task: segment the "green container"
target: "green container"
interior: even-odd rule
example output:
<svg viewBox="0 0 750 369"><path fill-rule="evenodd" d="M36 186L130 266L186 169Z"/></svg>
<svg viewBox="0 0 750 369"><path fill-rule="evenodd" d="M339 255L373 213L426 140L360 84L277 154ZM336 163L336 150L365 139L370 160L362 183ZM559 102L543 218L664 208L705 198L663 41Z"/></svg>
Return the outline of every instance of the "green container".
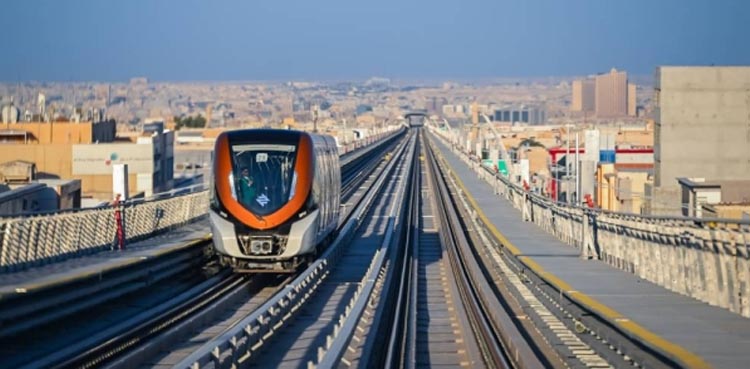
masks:
<svg viewBox="0 0 750 369"><path fill-rule="evenodd" d="M498 167L499 171L503 176L507 177L508 175L508 169L504 160L499 160L498 163Z"/></svg>

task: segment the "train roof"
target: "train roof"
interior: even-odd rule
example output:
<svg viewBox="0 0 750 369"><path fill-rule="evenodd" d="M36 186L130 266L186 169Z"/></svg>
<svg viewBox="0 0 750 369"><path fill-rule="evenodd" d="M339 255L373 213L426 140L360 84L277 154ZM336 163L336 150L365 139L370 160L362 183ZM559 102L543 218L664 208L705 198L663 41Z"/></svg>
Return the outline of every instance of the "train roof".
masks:
<svg viewBox="0 0 750 369"><path fill-rule="evenodd" d="M277 142L281 141L286 142L297 142L301 137L306 136L310 138L314 145L336 146L336 143L332 136L326 135L316 134L304 131L280 129L242 129L238 130L225 131L223 134L231 141L250 142Z"/></svg>
<svg viewBox="0 0 750 369"><path fill-rule="evenodd" d="M223 132L231 139L251 137L256 138L279 138L294 139L304 135L310 136L311 134L307 132L295 130L277 129L267 129L243 129L227 131Z"/></svg>

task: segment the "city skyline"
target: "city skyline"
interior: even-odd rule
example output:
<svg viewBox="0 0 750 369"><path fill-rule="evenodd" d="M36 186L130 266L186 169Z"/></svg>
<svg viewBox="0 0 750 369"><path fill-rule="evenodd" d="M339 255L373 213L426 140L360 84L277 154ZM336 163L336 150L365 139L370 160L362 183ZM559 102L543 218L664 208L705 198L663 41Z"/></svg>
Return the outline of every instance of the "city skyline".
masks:
<svg viewBox="0 0 750 369"><path fill-rule="evenodd" d="M134 1L120 4L83 1L74 4L43 1L9 4L3 9L14 16L4 18L4 26L22 31L10 37L10 56L0 59L0 80L5 82L40 81L121 81L140 75L156 81L302 80L359 79L373 76L422 79L585 75L603 72L615 67L640 75L652 75L657 65L738 65L750 63L750 50L738 46L750 28L741 18L750 8L750 4L726 1L723 6L703 1L636 1L612 3L585 1L564 2L544 1L533 4L490 1L478 1L461 6L445 1L416 1L405 4L389 1L372 4L353 4L339 0L322 3L291 2L267 4L248 4L232 1L213 3L159 1Z"/></svg>

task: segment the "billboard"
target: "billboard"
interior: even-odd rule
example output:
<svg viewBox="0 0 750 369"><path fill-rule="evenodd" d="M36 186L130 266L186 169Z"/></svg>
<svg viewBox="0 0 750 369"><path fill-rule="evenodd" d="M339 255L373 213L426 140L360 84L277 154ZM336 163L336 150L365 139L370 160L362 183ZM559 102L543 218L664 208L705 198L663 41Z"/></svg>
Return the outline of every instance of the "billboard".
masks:
<svg viewBox="0 0 750 369"><path fill-rule="evenodd" d="M154 167L154 152L153 145L149 144L83 144L79 145L73 145L72 156L72 175L88 175L113 174L113 164L127 164L129 173L153 173Z"/></svg>

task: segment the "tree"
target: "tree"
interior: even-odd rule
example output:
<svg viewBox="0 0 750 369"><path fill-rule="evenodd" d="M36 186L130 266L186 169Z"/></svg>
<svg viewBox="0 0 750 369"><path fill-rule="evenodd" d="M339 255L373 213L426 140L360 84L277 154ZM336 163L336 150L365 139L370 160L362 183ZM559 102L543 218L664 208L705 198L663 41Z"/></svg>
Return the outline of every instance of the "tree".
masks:
<svg viewBox="0 0 750 369"><path fill-rule="evenodd" d="M193 128L205 128L206 124L206 120L202 115L198 115L194 117L192 116L182 117L174 116L175 128L176 130L180 130L182 127Z"/></svg>
<svg viewBox="0 0 750 369"><path fill-rule="evenodd" d="M517 149L525 146L530 147L538 147L545 148L545 146L537 141L533 138L524 138L526 139L522 140L516 148Z"/></svg>

